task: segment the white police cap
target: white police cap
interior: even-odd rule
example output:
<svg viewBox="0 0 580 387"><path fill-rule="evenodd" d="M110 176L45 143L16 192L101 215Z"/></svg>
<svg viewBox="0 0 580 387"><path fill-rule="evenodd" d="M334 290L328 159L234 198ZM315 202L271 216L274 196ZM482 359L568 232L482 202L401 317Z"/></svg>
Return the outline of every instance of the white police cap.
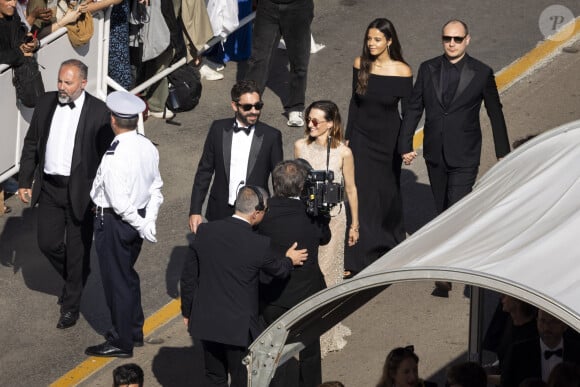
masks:
<svg viewBox="0 0 580 387"><path fill-rule="evenodd" d="M122 118L133 118L145 110L146 106L143 100L136 96L128 92L122 91L115 91L107 96L106 104L113 114Z"/></svg>

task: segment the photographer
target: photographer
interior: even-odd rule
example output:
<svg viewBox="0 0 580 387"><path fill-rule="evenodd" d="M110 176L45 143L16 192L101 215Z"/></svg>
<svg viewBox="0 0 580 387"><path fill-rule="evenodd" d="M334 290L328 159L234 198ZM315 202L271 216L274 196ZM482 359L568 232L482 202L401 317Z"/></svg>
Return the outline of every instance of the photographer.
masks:
<svg viewBox="0 0 580 387"><path fill-rule="evenodd" d="M308 259L302 267L297 267L293 270L288 278L280 280L276 279L261 285L260 296L263 306L262 315L266 323L270 324L291 308L308 297L325 288L324 278L318 264L318 247L328 243L331 237L328 225L329 218L325 216L312 217L307 214L307 206L300 199L307 174L307 170L298 161L281 161L275 168L272 175L274 195L268 202L269 211L265 215L258 228L259 233L271 237L271 247L282 256L287 247L296 240L299 248L306 248L308 252ZM318 339L311 343L306 343L306 348L300 352L300 378L305 386L316 386L321 383L321 366L320 343ZM275 386L279 383L283 384L286 379L284 364L278 370L270 386Z"/></svg>

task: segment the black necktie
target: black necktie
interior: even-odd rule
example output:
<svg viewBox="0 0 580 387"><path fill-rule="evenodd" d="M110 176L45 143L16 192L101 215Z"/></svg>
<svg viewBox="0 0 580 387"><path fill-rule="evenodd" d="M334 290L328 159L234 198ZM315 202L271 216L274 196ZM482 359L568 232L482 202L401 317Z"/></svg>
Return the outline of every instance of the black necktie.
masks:
<svg viewBox="0 0 580 387"><path fill-rule="evenodd" d="M75 108L75 103L71 101L71 102L68 103L64 103L58 102L59 106L63 107L68 105L71 110Z"/></svg>
<svg viewBox="0 0 580 387"><path fill-rule="evenodd" d="M245 135L250 135L250 134L252 127L241 127L237 125L234 125L234 132L237 133L241 131L243 131L247 134Z"/></svg>
<svg viewBox="0 0 580 387"><path fill-rule="evenodd" d="M563 352L562 348L552 351L550 350L545 350L544 352L544 356L546 360L550 359L553 355L555 355L561 358L562 358L563 354Z"/></svg>

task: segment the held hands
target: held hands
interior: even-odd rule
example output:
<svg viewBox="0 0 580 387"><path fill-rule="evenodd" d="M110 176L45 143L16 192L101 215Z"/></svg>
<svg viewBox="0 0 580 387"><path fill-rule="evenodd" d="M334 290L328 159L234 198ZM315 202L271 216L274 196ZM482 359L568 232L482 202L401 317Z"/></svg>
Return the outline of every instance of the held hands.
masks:
<svg viewBox="0 0 580 387"><path fill-rule="evenodd" d="M22 202L27 204L30 202L32 191L30 188L19 188L18 191L18 196Z"/></svg>
<svg viewBox="0 0 580 387"><path fill-rule="evenodd" d="M140 236L144 239L145 239L152 243L156 243L157 242L156 235L156 228L155 221L151 220L148 220L145 224L140 232Z"/></svg>
<svg viewBox="0 0 580 387"><path fill-rule="evenodd" d="M292 246L288 249L285 256L291 259L294 266L299 266L303 265L303 263L307 258L308 254L306 249L297 250L296 248L297 246L297 242L294 242Z"/></svg>
<svg viewBox="0 0 580 387"><path fill-rule="evenodd" d="M191 214L189 218L189 225L191 232L195 234L197 231L198 226L203 222L203 219L201 215L197 214Z"/></svg>
<svg viewBox="0 0 580 387"><path fill-rule="evenodd" d="M401 155L404 163L406 165L411 165L412 161L417 157L417 153L414 151L413 151Z"/></svg>

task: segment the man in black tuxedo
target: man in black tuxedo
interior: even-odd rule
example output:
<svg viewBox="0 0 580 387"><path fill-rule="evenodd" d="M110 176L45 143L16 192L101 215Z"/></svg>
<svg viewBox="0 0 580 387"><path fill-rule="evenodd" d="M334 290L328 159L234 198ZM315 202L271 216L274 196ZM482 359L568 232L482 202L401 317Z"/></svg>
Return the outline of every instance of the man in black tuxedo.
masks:
<svg viewBox="0 0 580 387"><path fill-rule="evenodd" d="M78 319L82 291L90 270L90 253L93 230L92 214L90 210L90 189L102 156L114 137L110 124L110 112L102 101L84 91L87 81L87 66L79 60L71 59L62 63L59 70L57 92L48 92L38 101L25 139L20 162L19 185L18 195L23 202L38 205L38 243L41 250L66 283L59 299L61 315L56 328L65 329L74 325Z"/></svg>
<svg viewBox="0 0 580 387"><path fill-rule="evenodd" d="M459 20L452 20L443 25L442 36L444 54L422 63L401 125L398 148L406 165L410 165L417 155L413 148L413 136L424 109L426 117L424 128L424 153L431 187L437 211L439 214L471 192L476 179L480 162L482 137L479 114L482 100L484 103L491 122L497 159L502 159L510 150L505 121L493 72L490 67L470 56L465 52L470 40L467 24ZM452 284L448 282L436 282L436 288L432 295L447 297Z"/></svg>
<svg viewBox="0 0 580 387"><path fill-rule="evenodd" d="M424 129L424 156L427 166L431 187L435 200L437 211L442 212L470 192L477 176L480 160L482 136L479 115L481 104L483 100L492 126L497 159L504 157L510 150L505 122L492 68L466 54L466 49L470 41L467 24L459 20L451 20L444 25L442 38L443 42L444 54L421 64L412 94L401 127L399 142L399 150L406 165L410 164L417 155L413 148L413 136L424 109L426 117Z"/></svg>
<svg viewBox="0 0 580 387"><path fill-rule="evenodd" d="M260 290L261 303L265 304L261 313L266 323L271 324L287 311L305 299L326 287L323 275L318 264L318 247L330 242L331 234L328 224L329 218L324 216L310 217L306 211L306 204L299 199L308 173L303 166L295 161L284 161L277 165L272 174L274 195L269 201L269 210L258 227L258 232L271 238L272 248L281 255L286 247L294 241L298 241L298 247L308 249L309 257L303 266L293 270L289 277L282 279L273 279L269 282L265 277ZM299 385L305 387L314 387L322 383L320 343L318 339L311 343L305 343L306 347L300 352L299 375ZM287 379L285 365L281 365L277 370L271 386L284 385Z"/></svg>
<svg viewBox="0 0 580 387"><path fill-rule="evenodd" d="M190 230L196 234L197 228L202 221L201 210L213 176L214 181L209 195L206 213L206 217L209 221L221 219L234 214L234 203L238 188L246 184L267 188L270 173L283 156L281 134L279 130L258 121L263 104L260 90L255 82L246 80L237 82L231 90L231 106L235 113L235 118L214 121L209 131L195 177L192 190L189 221Z"/></svg>
<svg viewBox="0 0 580 387"><path fill-rule="evenodd" d="M249 345L261 332L264 326L259 321L258 306L259 302L258 293L260 270L276 277L287 277L295 265L302 265L308 253L304 250L296 250L296 243L292 242L287 245L292 247L284 252L287 258L277 257L270 248L270 239L254 232L251 228L259 223L267 210L267 192L259 187L245 186L239 190L235 204L235 215L200 225L192 246L193 254L185 263L181 279L181 290L182 314L192 336L201 341L204 351L206 379L212 385L227 386L228 372L231 376L231 385L238 387L246 385L247 373L242 361Z"/></svg>
<svg viewBox="0 0 580 387"><path fill-rule="evenodd" d="M501 387L517 387L525 378L540 378L546 383L551 371L558 364L564 361L580 365L580 343L564 334L568 327L561 321L544 311L539 310L537 320L539 338L522 341L513 345L508 351L505 361L502 367L501 382Z"/></svg>

